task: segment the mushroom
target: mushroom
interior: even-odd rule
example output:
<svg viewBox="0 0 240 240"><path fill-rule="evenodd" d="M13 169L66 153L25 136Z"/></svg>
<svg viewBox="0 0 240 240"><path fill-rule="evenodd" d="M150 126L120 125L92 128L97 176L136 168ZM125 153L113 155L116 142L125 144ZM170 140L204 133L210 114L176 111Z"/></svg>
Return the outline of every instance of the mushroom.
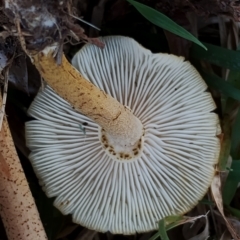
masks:
<svg viewBox="0 0 240 240"><path fill-rule="evenodd" d="M0 112L3 116L2 128L0 131L0 216L4 225L7 236L9 240L46 240L47 237L36 206L35 202L30 189L23 169L14 144L11 134L6 116L4 116L4 112ZM0 92L0 105L2 105L2 96Z"/></svg>
<svg viewBox="0 0 240 240"><path fill-rule="evenodd" d="M139 45L136 41L127 37L112 36L101 38L106 48L101 49L87 43L74 57L71 63L81 72L81 77L90 81L74 86L72 94L64 90L64 84L60 87L53 81L41 92L37 96L28 110L29 115L36 119L26 123L26 135L27 145L31 151L29 158L42 186L48 197L56 197L54 204L63 214L71 214L74 222L101 232L131 234L157 229L159 220L170 215L184 214L194 207L206 193L215 174L215 165L218 161L220 146L218 135L221 131L217 114L213 112L216 107L204 81L192 65L181 57L165 54L155 54ZM42 57L50 55L46 53L38 56L36 65L42 74L49 79ZM87 90L93 88L90 82L100 89L88 102L81 99L81 95L88 95ZM70 99L75 92L86 86L86 92L78 92L79 102ZM115 106L119 112L113 120L112 115ZM91 108L99 108L99 113L94 112ZM65 87L69 89L72 83L68 82ZM74 82L76 70L72 69ZM66 65L64 58L61 68ZM122 111L127 112L122 117Z"/></svg>

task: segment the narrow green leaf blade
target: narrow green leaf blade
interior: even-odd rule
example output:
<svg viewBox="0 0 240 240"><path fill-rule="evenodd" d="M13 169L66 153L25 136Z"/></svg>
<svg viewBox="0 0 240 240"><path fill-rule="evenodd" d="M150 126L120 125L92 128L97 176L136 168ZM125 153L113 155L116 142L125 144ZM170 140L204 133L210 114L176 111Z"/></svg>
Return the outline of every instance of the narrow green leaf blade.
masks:
<svg viewBox="0 0 240 240"><path fill-rule="evenodd" d="M156 10L152 8L140 3L133 0L126 0L135 7L146 19L157 26L169 31L177 35L195 43L202 47L203 49L207 50L207 48L195 37L192 34L182 27L163 14Z"/></svg>
<svg viewBox="0 0 240 240"><path fill-rule="evenodd" d="M152 236L149 240L154 240L160 237L161 237L161 240L168 240L167 231L176 227L180 225L188 223L192 223L196 221L198 219L203 217L203 215L194 217L189 217L181 215L175 215L173 216L168 216L161 220L160 219L159 226L159 231Z"/></svg>
<svg viewBox="0 0 240 240"><path fill-rule="evenodd" d="M161 239L162 240L169 240L168 236L166 231L167 231L165 224L165 219L163 219L159 221L159 228L157 233L152 236L149 240L154 240L160 237Z"/></svg>
<svg viewBox="0 0 240 240"><path fill-rule="evenodd" d="M231 170L229 174L228 179L229 180L239 182L240 182L240 160L234 160L232 161Z"/></svg>
<svg viewBox="0 0 240 240"><path fill-rule="evenodd" d="M226 69L235 70L239 71L240 69L240 52L238 51L231 50L221 47L206 43L203 44L207 47L208 51L206 51L201 48L195 44L191 47L190 52L190 56L193 58L206 61L215 65L222 67Z"/></svg>
<svg viewBox="0 0 240 240"><path fill-rule="evenodd" d="M240 69L236 70L231 70L228 77L227 81L233 85L235 87L239 89L240 89ZM238 52L239 54L240 56L240 51Z"/></svg>
<svg viewBox="0 0 240 240"><path fill-rule="evenodd" d="M223 198L224 204L229 205L231 202L234 196L238 186L238 184L240 181L240 160L233 160L232 162L231 169L232 169L229 173L228 177L225 183L223 191Z"/></svg>
<svg viewBox="0 0 240 240"><path fill-rule="evenodd" d="M231 154L232 158L236 159L240 159L240 111L239 109L233 126L231 141L232 139L232 143Z"/></svg>
<svg viewBox="0 0 240 240"><path fill-rule="evenodd" d="M183 223L185 220L183 215L175 215L171 216L168 216L165 218L165 222L167 231L180 225L183 224Z"/></svg>
<svg viewBox="0 0 240 240"><path fill-rule="evenodd" d="M201 74L203 78L209 86L214 88L218 90L228 97L230 97L236 100L240 101L240 90L236 88L235 87L224 80L216 75L210 74L203 71L200 71Z"/></svg>
<svg viewBox="0 0 240 240"><path fill-rule="evenodd" d="M214 204L214 202L206 199L203 199L198 202L201 204L208 205L209 206L213 206Z"/></svg>
<svg viewBox="0 0 240 240"><path fill-rule="evenodd" d="M159 236L159 232L155 233L149 240L157 240L155 239L159 238L160 234Z"/></svg>
<svg viewBox="0 0 240 240"><path fill-rule="evenodd" d="M163 233L164 234L161 229L163 228L162 224L164 227L163 231L165 231L165 232L179 225L180 223L181 225L184 218L182 215L177 215L175 216L168 216L163 219L159 221L159 231L152 236L149 240L155 240L159 238L160 236L162 240Z"/></svg>
<svg viewBox="0 0 240 240"><path fill-rule="evenodd" d="M161 239L162 240L169 240L166 230L165 225L165 220L163 219L159 221L159 232Z"/></svg>
<svg viewBox="0 0 240 240"><path fill-rule="evenodd" d="M233 216L234 216L240 219L240 210L237 209L230 206L227 206L227 208Z"/></svg>
<svg viewBox="0 0 240 240"><path fill-rule="evenodd" d="M229 205L231 202L236 192L238 185L238 181L234 181L227 179L227 181L225 183L223 191L223 200L224 204Z"/></svg>

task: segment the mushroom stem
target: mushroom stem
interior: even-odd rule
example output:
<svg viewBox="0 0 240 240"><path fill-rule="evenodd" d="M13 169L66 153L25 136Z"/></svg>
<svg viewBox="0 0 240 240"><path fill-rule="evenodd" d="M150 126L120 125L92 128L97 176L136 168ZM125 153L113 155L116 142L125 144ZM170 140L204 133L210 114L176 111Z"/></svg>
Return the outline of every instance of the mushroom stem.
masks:
<svg viewBox="0 0 240 240"><path fill-rule="evenodd" d="M9 240L42 240L47 239L43 226L40 219L39 214L37 209L33 198L26 178L17 154L14 145L9 128L6 118L4 118L1 132L0 141L0 215L2 219ZM0 98L1 101L1 95Z"/></svg>
<svg viewBox="0 0 240 240"><path fill-rule="evenodd" d="M44 79L54 90L58 94L64 99L71 104L73 108L90 118L102 127L104 132L107 133L103 136L103 140L108 140L108 143L105 141L105 144L118 145L119 152L127 146L130 150L135 148L142 142L141 139L143 135L143 126L139 119L133 115L129 109L121 104L115 99L98 88L82 76L67 60L63 54L61 65L57 64L53 56L54 48L49 48L44 50L44 51L32 56L35 65Z"/></svg>

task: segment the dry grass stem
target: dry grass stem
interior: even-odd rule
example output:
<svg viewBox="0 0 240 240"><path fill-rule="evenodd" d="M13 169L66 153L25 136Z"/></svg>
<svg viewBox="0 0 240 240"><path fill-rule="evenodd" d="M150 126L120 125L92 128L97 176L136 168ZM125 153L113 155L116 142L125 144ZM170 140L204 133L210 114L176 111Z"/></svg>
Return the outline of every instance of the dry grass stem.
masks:
<svg viewBox="0 0 240 240"><path fill-rule="evenodd" d="M3 120L5 113L5 109L7 97L8 81L8 74L9 72L7 67L5 74L4 75L4 82L3 93L3 97L1 106L0 115L0 130L1 132L3 121Z"/></svg>

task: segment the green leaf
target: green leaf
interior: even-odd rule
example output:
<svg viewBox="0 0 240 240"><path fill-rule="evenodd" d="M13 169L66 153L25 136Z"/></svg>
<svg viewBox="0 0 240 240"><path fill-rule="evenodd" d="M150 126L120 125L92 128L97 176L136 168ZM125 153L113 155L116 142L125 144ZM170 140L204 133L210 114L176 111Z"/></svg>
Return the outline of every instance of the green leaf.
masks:
<svg viewBox="0 0 240 240"><path fill-rule="evenodd" d="M240 101L240 90L236 88L232 85L216 75L210 74L200 70L200 72L203 78L210 87L214 87L213 88L218 90L223 94L236 100Z"/></svg>
<svg viewBox="0 0 240 240"><path fill-rule="evenodd" d="M158 232L149 239L150 240L154 240L158 238L159 236L161 239L162 240L169 240L168 236L166 230L167 232L165 225L165 219L163 219L159 221L159 228Z"/></svg>
<svg viewBox="0 0 240 240"><path fill-rule="evenodd" d="M228 77L227 81L233 85L235 87L239 89L240 89L240 69L236 70L231 70ZM240 55L240 52L239 53Z"/></svg>
<svg viewBox="0 0 240 240"><path fill-rule="evenodd" d="M232 162L231 169L223 189L223 200L225 204L230 204L236 192L238 185L240 181L240 161L238 160L233 160ZM240 139L239 135L240 131L240 112L239 109L232 127L231 136L231 148L230 155L231 155L233 159L240 159ZM236 88L236 89L240 89L240 72L232 70L229 75L228 80L228 82L232 83ZM238 107L239 102L234 99L230 98L228 98L226 104L225 110L225 114L231 115L231 113L237 105Z"/></svg>
<svg viewBox="0 0 240 240"><path fill-rule="evenodd" d="M168 216L161 220L160 219L159 226L159 231L150 238L149 240L154 240L158 238L159 237L161 237L162 240L168 240L168 237L166 231L167 231L180 225L187 223L191 223L202 217L202 216L193 217L189 217L180 215L176 215L174 216Z"/></svg>
<svg viewBox="0 0 240 240"><path fill-rule="evenodd" d="M232 143L231 154L232 158L236 159L240 159L240 112L239 109L233 126L232 132L232 136L231 139Z"/></svg>
<svg viewBox="0 0 240 240"><path fill-rule="evenodd" d="M240 161L238 160L233 160L232 162L231 169L223 189L223 200L225 204L230 204L235 194L238 187L238 185L240 181ZM233 125L231 133L231 148L230 155L231 155L233 159L240 159L240 139L239 135L240 131L240 112L239 109ZM240 88L239 83L238 73L235 71L231 71L229 75L228 81L232 83L239 89ZM226 110L225 110L228 114L232 112L234 107L238 106L238 101L231 99L233 98L228 98L226 106ZM232 80L236 79L236 81Z"/></svg>
<svg viewBox="0 0 240 240"><path fill-rule="evenodd" d="M181 215L172 215L174 216L169 216L165 217L165 220L167 227L168 230L171 229L169 226L174 223L178 223L178 222L183 220L185 218Z"/></svg>
<svg viewBox="0 0 240 240"><path fill-rule="evenodd" d="M233 160L232 163L231 167L231 171L230 171L227 179L224 186L223 193L223 198L224 204L229 205L231 202L236 192L238 185L238 184L240 181L240 160Z"/></svg>
<svg viewBox="0 0 240 240"><path fill-rule="evenodd" d="M231 171L229 173L228 180L239 182L240 182L240 160L233 160L232 163L231 167Z"/></svg>
<svg viewBox="0 0 240 240"><path fill-rule="evenodd" d="M159 223L159 232L161 239L162 240L169 240L166 230L165 225L165 220L163 219L164 220L160 220Z"/></svg>
<svg viewBox="0 0 240 240"><path fill-rule="evenodd" d="M163 14L156 10L152 8L133 0L126 0L135 7L146 19L157 26L169 31L177 35L195 43L202 47L203 49L207 50L207 49L201 42L185 29L177 24L169 18Z"/></svg>
<svg viewBox="0 0 240 240"><path fill-rule="evenodd" d="M230 212L232 215L240 219L240 210L237 209L230 206L226 206L226 207Z"/></svg>
<svg viewBox="0 0 240 240"><path fill-rule="evenodd" d="M214 204L214 202L207 199L203 199L198 202L201 204L208 205L209 206L213 206Z"/></svg>
<svg viewBox="0 0 240 240"><path fill-rule="evenodd" d="M235 70L240 71L240 52L238 51L231 50L221 47L210 44L205 43L203 44L207 47L208 51L204 51L203 49L198 46L194 44L193 45L190 50L190 56L195 59L204 60L215 65L222 67L226 69Z"/></svg>
<svg viewBox="0 0 240 240"><path fill-rule="evenodd" d="M177 215L173 216L168 216L165 218L166 228L167 231L176 227L182 224L183 224L184 220L185 222L185 217L181 215Z"/></svg>
<svg viewBox="0 0 240 240"><path fill-rule="evenodd" d="M160 235L158 231L157 233L152 236L149 240L154 240L160 237Z"/></svg>
<svg viewBox="0 0 240 240"><path fill-rule="evenodd" d="M230 204L236 192L238 185L238 181L232 181L227 179L227 180L224 185L223 194L223 200L224 204Z"/></svg>

